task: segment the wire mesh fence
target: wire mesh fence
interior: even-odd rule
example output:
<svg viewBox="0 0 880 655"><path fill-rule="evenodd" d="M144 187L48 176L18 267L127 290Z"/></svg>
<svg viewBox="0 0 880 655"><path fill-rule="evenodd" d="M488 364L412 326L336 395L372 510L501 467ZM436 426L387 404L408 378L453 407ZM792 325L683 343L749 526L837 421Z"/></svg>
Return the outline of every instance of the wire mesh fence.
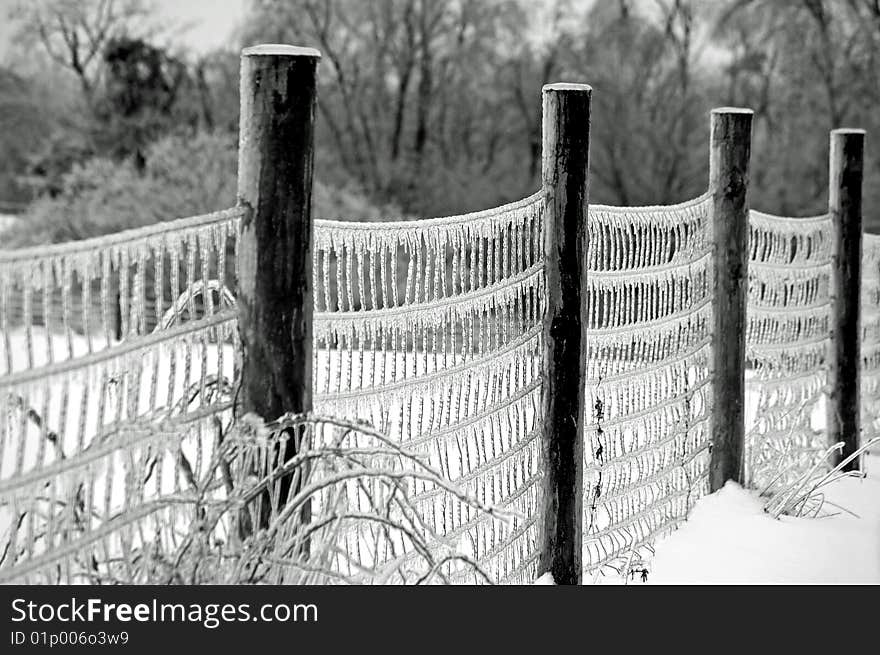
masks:
<svg viewBox="0 0 880 655"><path fill-rule="evenodd" d="M0 282L5 297L55 298L49 322L33 311L5 316L0 475L3 539L0 579L32 582L379 581L525 582L536 577L541 456L540 435L542 280L542 204L534 196L496 210L447 219L370 225L318 221L316 229L315 393L319 419L289 418L266 425L233 416L240 349L226 253L234 253L236 210L165 226L157 234L43 249L38 260L29 252L2 254ZM589 573L638 567L656 537L679 524L705 489L705 470L710 441L712 372L707 355L711 348L711 202L704 196L678 206L647 208L590 207L588 410L584 494L584 567ZM792 477L813 465L823 443L809 411L821 401L828 328L829 218L788 219L751 213L748 352L755 413L747 453L752 485L781 482L780 465ZM75 322L69 309L89 293L69 281L81 274L103 288L99 273L122 273L123 252L133 253L134 278L117 286L129 290L126 337L118 340L103 320ZM875 317L880 305L876 243L868 236L864 256L864 409L868 431L876 427ZM188 271L146 310L145 281L160 251ZM296 438L297 466L278 459L279 443ZM213 297L194 303L205 289L219 291ZM306 502L290 503L313 487Z"/></svg>
<svg viewBox="0 0 880 655"><path fill-rule="evenodd" d="M588 138L545 120L544 128L561 154L580 147L577 158L554 157L540 192L496 208L454 217L360 223L309 219L313 92L291 96L283 136L298 143L295 180L264 201L259 144L271 135L249 102L275 85L297 79L314 92L315 53L268 46L245 54L246 66L289 67L289 75L243 75L243 113L240 207L94 239L0 254L0 582L173 583L524 583L544 572L547 519L562 503L543 486L562 466L578 486L570 550L580 553L577 577L643 570L655 539L679 525L712 484L720 434L731 416L718 416L719 406L741 411L721 383L746 381L745 473L749 485L770 491L823 464L826 424L820 419L832 380L836 265L840 212L798 220L747 211L744 177L735 169L728 185L677 205L650 207L588 206ZM246 410L257 384L245 389L256 326L278 313L274 346L307 334L295 390L312 410L281 416L256 416ZM860 350L862 424L868 438L880 429L880 240L867 235L862 256ZM574 434L576 461L553 462L548 404L554 371L581 366L549 355L563 338L580 338L587 365L570 408L553 407L557 429ZM750 135L750 111L720 113L711 167L716 175L722 151L746 157ZM580 127L572 106L589 113L589 86L550 85L557 115ZM260 281L295 270L309 280L280 287L309 301L295 304L275 293L252 321ZM746 329L725 335L719 282L734 295L748 288L736 310ZM566 241L566 267L549 218L574 217L583 240ZM747 246L718 243L730 220L741 221ZM579 288L574 308L555 313L558 287ZM574 160L584 163L568 190L564 166ZM745 356L725 363L718 353L736 352L741 338ZM281 151L268 143L266 161Z"/></svg>

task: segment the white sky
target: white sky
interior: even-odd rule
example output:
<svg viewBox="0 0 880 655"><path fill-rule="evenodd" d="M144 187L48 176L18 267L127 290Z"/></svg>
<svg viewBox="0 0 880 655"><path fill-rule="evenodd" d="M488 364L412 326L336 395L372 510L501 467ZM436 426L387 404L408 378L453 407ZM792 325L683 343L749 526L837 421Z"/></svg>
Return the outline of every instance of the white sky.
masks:
<svg viewBox="0 0 880 655"><path fill-rule="evenodd" d="M188 49L197 52L209 51L229 43L234 32L243 18L249 0L154 0L161 21L182 30L180 43L184 44ZM236 41L233 46L239 47Z"/></svg>
<svg viewBox="0 0 880 655"><path fill-rule="evenodd" d="M200 55L228 44L234 50L240 46L234 33L245 15L251 0L147 0L154 5L158 22L165 28L161 41L175 49L181 48ZM31 2L37 0L0 0L0 63L8 60L11 48L10 38L16 26L6 19L11 8L19 2ZM536 7L545 7L544 14L539 10L535 18L537 25L532 26L532 34L540 34L545 22L548 30L550 17L546 9L553 5L553 0L533 0ZM597 0L574 0L570 6L572 10L568 20L579 20ZM700 48L700 58L704 63L708 60L712 61L718 54L710 42L701 44L709 48ZM717 4L720 0L700 0L699 7L704 10ZM644 9L656 8L650 0L637 0Z"/></svg>
<svg viewBox="0 0 880 655"><path fill-rule="evenodd" d="M249 0L151 0L156 9L157 17L161 24L174 29L176 42L197 53L203 53L228 43L245 13ZM0 0L0 60L5 59L10 49L10 40L15 27L8 19L9 10L22 0Z"/></svg>

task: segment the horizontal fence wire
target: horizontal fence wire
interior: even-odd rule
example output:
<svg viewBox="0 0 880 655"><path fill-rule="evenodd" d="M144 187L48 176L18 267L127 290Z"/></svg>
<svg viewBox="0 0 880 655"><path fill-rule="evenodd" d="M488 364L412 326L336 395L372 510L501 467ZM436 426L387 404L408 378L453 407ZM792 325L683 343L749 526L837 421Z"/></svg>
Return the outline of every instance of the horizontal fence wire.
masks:
<svg viewBox="0 0 880 655"><path fill-rule="evenodd" d="M654 540L682 522L697 499L707 491L708 447L711 436L712 242L712 201L708 193L684 204L662 207L589 207L587 384L584 492L584 569L595 578L610 570L623 574L643 564Z"/></svg>
<svg viewBox="0 0 880 655"><path fill-rule="evenodd" d="M827 447L824 438L824 410L831 331L830 295L832 243L832 223L829 215L805 218L787 218L751 211L749 218L749 269L746 343L748 364L747 378L746 481L752 487L770 492L792 482L816 464Z"/></svg>

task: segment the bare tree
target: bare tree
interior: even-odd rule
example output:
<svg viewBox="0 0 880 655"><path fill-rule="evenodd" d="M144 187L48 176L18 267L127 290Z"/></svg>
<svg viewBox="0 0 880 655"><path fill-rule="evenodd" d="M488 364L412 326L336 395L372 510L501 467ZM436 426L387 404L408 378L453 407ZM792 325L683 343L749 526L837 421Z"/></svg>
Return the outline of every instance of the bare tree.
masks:
<svg viewBox="0 0 880 655"><path fill-rule="evenodd" d="M22 22L17 37L24 42L35 40L52 61L73 73L79 81L84 97L89 104L93 103L101 69L99 64L104 47L111 39L121 36L133 22L146 18L149 14L149 8L145 0L34 0L19 3L14 10L14 15Z"/></svg>
<svg viewBox="0 0 880 655"><path fill-rule="evenodd" d="M498 118L512 112L507 94L489 82L514 50L506 48L510 13L523 4L520 0L379 0L367 3L355 0L258 0L247 31L250 41L277 39L316 46L324 56L319 101L319 135L326 132L335 152L337 170L319 169L319 175L338 176L341 169L380 201L397 200L415 212L433 212L438 205L449 207L451 199L470 206L468 187L480 197L475 204L495 202L484 197L498 187L485 183L478 192L475 182L483 175L494 176L501 166L516 166L517 157L499 157L499 152L522 143L515 133L506 140L512 129ZM451 186L459 187L454 195L448 192Z"/></svg>
<svg viewBox="0 0 880 655"><path fill-rule="evenodd" d="M577 35L582 44L575 49L573 62L567 65L578 72L578 77L589 81L598 90L594 97L592 185L591 194L593 201L627 205L673 203L698 194L705 188L704 153L706 97L695 71L695 12L693 3L687 0L656 0L650 4L623 2L596 5L590 13L586 33Z"/></svg>

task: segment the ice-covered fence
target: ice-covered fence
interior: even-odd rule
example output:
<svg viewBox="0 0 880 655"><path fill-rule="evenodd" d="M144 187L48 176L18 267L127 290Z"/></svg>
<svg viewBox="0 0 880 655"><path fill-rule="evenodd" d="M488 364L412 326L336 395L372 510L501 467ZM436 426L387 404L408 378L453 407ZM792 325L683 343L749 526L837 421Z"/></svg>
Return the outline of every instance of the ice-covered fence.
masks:
<svg viewBox="0 0 880 655"><path fill-rule="evenodd" d="M712 417L711 407L712 289L712 197L705 195L677 206L634 208L591 206L589 213L590 250L588 256L588 427L584 484L584 568L591 573L609 565L625 572L628 566L640 564L645 545L683 521L692 505L705 491Z"/></svg>
<svg viewBox="0 0 880 655"><path fill-rule="evenodd" d="M855 455L871 423L870 414L876 401L873 325L876 321L876 262L872 239L863 239L861 203L865 131L856 129L837 129L830 132L828 214L809 218L788 218L752 211L750 217L748 327L746 334L749 362L753 367L749 386L756 405L747 442L747 481L760 490L786 484L824 462L823 453L832 443L843 443L839 458L850 458L846 469L859 468Z"/></svg>
<svg viewBox="0 0 880 655"><path fill-rule="evenodd" d="M161 329L175 323L209 315L229 304L231 283L235 275L235 243L243 210L237 208L168 222L93 239L12 251L0 251L0 328L4 334L0 349L0 373L8 373L78 356L77 345L83 345L88 353L112 346L115 342ZM57 344L50 344L50 334L63 336ZM25 340L13 348L16 334Z"/></svg>
<svg viewBox="0 0 880 655"><path fill-rule="evenodd" d="M536 424L540 394L542 287L541 197L537 195L505 207L466 216L413 222L368 224L317 222L314 269L319 272L315 325L316 408L327 413L369 421L483 503L513 509L511 521L500 522L423 481L413 498L435 536L481 563L498 580L527 580L534 576L539 446ZM11 352L44 349L44 338L71 346L57 361L35 356L0 379L4 402L0 484L10 548L0 567L0 579L109 581L114 576L109 561L129 562L128 554L169 548L150 539L172 539L175 532L158 529L175 521L175 507L183 505L186 480L204 470L229 424L237 353L235 313L207 309L208 317L178 324L165 320L154 333L95 348L69 323L5 332ZM219 243L237 239L238 222L202 224L198 218L152 234L112 239L107 251L96 241L63 247L82 258L73 263L53 253L34 265L28 252L5 260L17 274L27 265L62 270L129 258L140 272L155 253L175 252L180 242ZM346 555L337 555L336 567L351 577L359 555L375 559L376 554L345 532ZM452 576L478 576L476 569L459 563ZM10 274L2 280L24 281Z"/></svg>
<svg viewBox="0 0 880 655"><path fill-rule="evenodd" d="M807 218L787 218L751 211L750 216L748 322L746 338L749 369L747 387L752 403L746 447L746 480L759 489L786 484L809 469L826 448L823 402L826 393L827 367L831 337L831 294L832 223L829 215Z"/></svg>
<svg viewBox="0 0 880 655"><path fill-rule="evenodd" d="M880 234L865 234L863 242L861 301L862 331L861 337L862 369L861 404L863 416L863 442L880 435Z"/></svg>
<svg viewBox="0 0 880 655"><path fill-rule="evenodd" d="M231 420L237 352L234 313L228 310L91 353L0 377L0 549L0 581L17 580L54 582L111 579L112 562L130 548L142 552L174 515L175 497L190 484L189 474L209 459Z"/></svg>
<svg viewBox="0 0 880 655"><path fill-rule="evenodd" d="M120 548L143 547L155 526L167 521L172 502L165 500L180 490L183 461L208 458L218 426L229 425L238 353L236 321L228 280L234 279L235 247L242 210L237 208L83 241L0 253L0 321L2 325L0 392L0 494L2 498L0 579L62 580L105 575L98 564L85 568L87 552L118 555ZM138 439L158 425L168 425L159 432L179 431L173 450Z"/></svg>
<svg viewBox="0 0 880 655"><path fill-rule="evenodd" d="M241 382L238 314L218 309L235 301L232 285L244 215L255 210L244 207L85 242L2 255L3 323L7 367L0 383L5 391L2 440L6 554L0 565L2 579L23 579L32 574L56 580L113 578L91 559L97 541L102 561L131 562L121 551L144 553L158 524L170 520L165 510L181 502L181 485L190 485L228 427L234 390ZM329 223L317 225L315 271L333 271L332 282L318 279L315 361L317 401L341 414L374 421L406 447L411 447L476 498L515 510L510 523L481 519L471 503L453 503L423 484L415 498L433 536L447 546L452 542L504 580L526 580L534 575L539 438L535 430L538 411L542 305L541 197L536 195L514 205L462 217L375 227ZM146 432L167 435L178 429L181 434L154 447ZM73 497L56 490L58 476L73 481ZM345 559L351 567L362 544L357 538ZM242 132L244 145L256 139L251 128ZM469 568L458 566L451 573L467 577ZM197 427L183 426L190 415ZM57 513L71 512L69 522Z"/></svg>
<svg viewBox="0 0 880 655"><path fill-rule="evenodd" d="M0 319L3 331L0 385L0 492L4 500L1 526L5 550L0 565L0 578L15 577L38 566L58 568L72 548L86 552L97 538L122 539L109 526L122 526L143 517L140 504L152 506L152 520L162 521L155 496L169 493L161 484L162 467L139 456L140 446L125 435L141 432L137 425L172 420L188 435L198 434L184 442L200 455L203 450L201 431L206 420L230 415L232 382L235 378L234 315L222 307L231 299L223 281L234 274L234 239L241 210L232 209L99 238L0 254ZM119 486L122 479L141 479L141 490ZM177 485L179 480L174 474L165 476L165 484ZM70 560L64 560L67 579L73 575ZM110 447L121 440L131 448Z"/></svg>
<svg viewBox="0 0 880 655"><path fill-rule="evenodd" d="M435 490L417 488L414 498L433 532L481 564L498 581L532 580L536 569L540 433L537 426L540 411L543 297L542 197L537 194L514 204L463 216L403 222L360 223L317 221L315 228L315 409L324 414L366 420L406 449L421 456L463 491L486 503L516 512L516 519L503 524ZM465 568L463 581L474 581L474 570Z"/></svg>

